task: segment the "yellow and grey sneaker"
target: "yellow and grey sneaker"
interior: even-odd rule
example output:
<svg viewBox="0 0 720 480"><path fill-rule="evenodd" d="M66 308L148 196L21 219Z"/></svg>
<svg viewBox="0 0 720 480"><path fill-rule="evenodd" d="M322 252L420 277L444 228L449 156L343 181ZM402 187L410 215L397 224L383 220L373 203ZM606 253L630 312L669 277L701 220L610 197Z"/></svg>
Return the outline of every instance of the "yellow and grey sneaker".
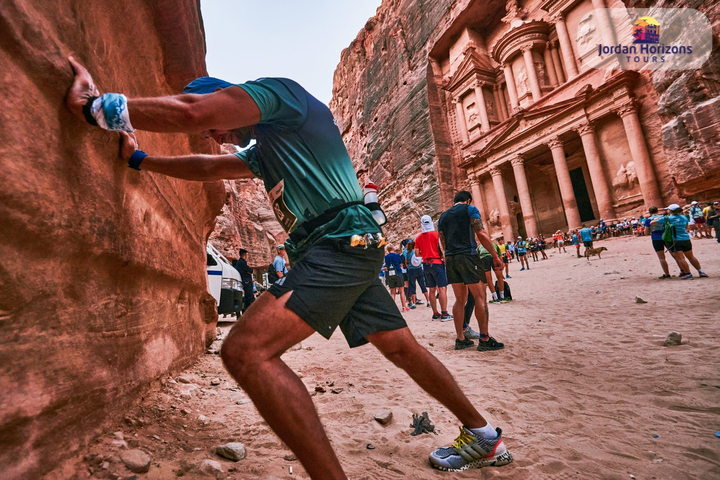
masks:
<svg viewBox="0 0 720 480"><path fill-rule="evenodd" d="M460 427L460 434L451 446L439 448L431 453L429 457L430 464L437 469L445 471L461 471L473 468L480 468L488 466L502 466L513 462L512 456L506 448L501 436L502 432L500 428L496 428L497 437L493 439L481 438L465 427Z"/></svg>

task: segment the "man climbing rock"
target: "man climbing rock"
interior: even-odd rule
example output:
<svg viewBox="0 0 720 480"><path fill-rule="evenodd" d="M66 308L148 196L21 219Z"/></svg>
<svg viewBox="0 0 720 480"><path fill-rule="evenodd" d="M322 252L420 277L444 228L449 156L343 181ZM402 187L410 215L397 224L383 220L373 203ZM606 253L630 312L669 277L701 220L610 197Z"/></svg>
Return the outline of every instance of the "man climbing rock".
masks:
<svg viewBox="0 0 720 480"><path fill-rule="evenodd" d="M377 276L384 257L382 231L362 202L362 196L349 155L329 109L290 79L266 78L237 85L205 76L190 83L181 95L152 98L129 98L113 93L100 96L87 69L70 57L76 77L65 102L74 114L94 126L121 132L120 156L131 168L193 181L209 181L258 177L263 180L278 221L290 235L286 245L292 268L250 306L228 335L221 350L225 366L254 403L260 414L285 444L292 449L312 479L347 479L302 380L281 360L281 354L317 331L328 339L339 326L352 348L369 342L458 417L464 426L454 446L433 451L429 460L437 468L454 470L511 463L512 459L500 437L462 392L448 370L413 338L403 318ZM220 143L231 143L245 148L253 138L257 144L237 154L170 156L139 151L132 129L160 132L200 133Z"/></svg>

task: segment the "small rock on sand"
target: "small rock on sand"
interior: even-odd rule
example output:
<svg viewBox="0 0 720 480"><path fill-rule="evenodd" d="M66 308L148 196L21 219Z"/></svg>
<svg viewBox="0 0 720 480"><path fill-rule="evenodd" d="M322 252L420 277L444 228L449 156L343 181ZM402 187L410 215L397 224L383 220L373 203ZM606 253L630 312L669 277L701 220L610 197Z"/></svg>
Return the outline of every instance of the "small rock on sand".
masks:
<svg viewBox="0 0 720 480"><path fill-rule="evenodd" d="M383 425L386 425L390 423L393 417L393 415L392 411L388 410L384 410L375 414L374 419Z"/></svg>
<svg viewBox="0 0 720 480"><path fill-rule="evenodd" d="M210 383L212 386L216 386L221 384L222 382L223 381L219 378L213 378Z"/></svg>
<svg viewBox="0 0 720 480"><path fill-rule="evenodd" d="M205 416L203 415L199 415L198 417L198 421L199 421L204 424L205 424L209 423L209 419Z"/></svg>
<svg viewBox="0 0 720 480"><path fill-rule="evenodd" d="M243 443L237 442L231 442L218 446L216 449L216 454L227 459L231 460L236 462L245 458L247 454Z"/></svg>
<svg viewBox="0 0 720 480"><path fill-rule="evenodd" d="M149 471L152 458L145 452L138 449L133 449L122 453L120 457L122 461L128 469L134 473L145 473Z"/></svg>
<svg viewBox="0 0 720 480"><path fill-rule="evenodd" d="M664 346L676 346L681 345L682 341L682 336L679 332L671 331L667 336L664 342Z"/></svg>
<svg viewBox="0 0 720 480"><path fill-rule="evenodd" d="M192 379L190 377L186 376L179 376L177 379L178 382L188 384L192 383Z"/></svg>
<svg viewBox="0 0 720 480"><path fill-rule="evenodd" d="M214 460L207 459L202 461L199 468L203 472L213 476L219 473L223 473L222 467L220 463Z"/></svg>
<svg viewBox="0 0 720 480"><path fill-rule="evenodd" d="M648 302L642 298L643 297L637 296L635 298L635 302L639 304L645 304Z"/></svg>
<svg viewBox="0 0 720 480"><path fill-rule="evenodd" d="M289 461L296 461L297 459L296 455L293 453L291 453L284 456L284 460Z"/></svg>

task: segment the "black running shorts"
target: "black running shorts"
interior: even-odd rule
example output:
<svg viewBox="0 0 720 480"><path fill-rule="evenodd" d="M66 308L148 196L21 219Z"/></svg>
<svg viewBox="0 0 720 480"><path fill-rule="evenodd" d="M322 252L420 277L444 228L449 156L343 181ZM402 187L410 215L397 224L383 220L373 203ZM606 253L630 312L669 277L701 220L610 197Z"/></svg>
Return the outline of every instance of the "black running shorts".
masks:
<svg viewBox="0 0 720 480"><path fill-rule="evenodd" d="M366 336L377 332L397 330L408 326L378 275L384 260L384 248L351 247L348 239L335 239L328 242L311 247L301 259L288 271L287 275L275 282L268 291L276 297L292 292L285 305L317 332L329 339L335 330L339 326L351 348L368 343Z"/></svg>
<svg viewBox="0 0 720 480"><path fill-rule="evenodd" d="M491 256L484 256L486 257L481 257L481 261L483 268L485 272L492 272L494 269L493 260Z"/></svg>
<svg viewBox="0 0 720 480"><path fill-rule="evenodd" d="M652 243L655 252L661 252L665 250L665 243L662 239L658 240L654 239L653 238Z"/></svg>
<svg viewBox="0 0 720 480"><path fill-rule="evenodd" d="M692 245L690 240L677 240L673 242L665 242L665 245L669 251L674 253L677 252L685 252L692 251Z"/></svg>
<svg viewBox="0 0 720 480"><path fill-rule="evenodd" d="M593 248L593 242L592 240L590 241L583 241L583 245L587 248Z"/></svg>
<svg viewBox="0 0 720 480"><path fill-rule="evenodd" d="M486 281L485 271L483 267L482 262L479 256L474 254L462 254L458 255L446 255L446 266L448 283L456 283L473 284Z"/></svg>

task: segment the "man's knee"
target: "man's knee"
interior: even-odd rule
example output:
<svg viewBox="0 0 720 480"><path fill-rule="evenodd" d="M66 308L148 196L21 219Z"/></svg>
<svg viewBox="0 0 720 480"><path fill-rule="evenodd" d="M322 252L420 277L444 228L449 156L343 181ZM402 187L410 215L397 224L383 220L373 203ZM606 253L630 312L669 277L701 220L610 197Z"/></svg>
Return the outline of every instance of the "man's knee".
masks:
<svg viewBox="0 0 720 480"><path fill-rule="evenodd" d="M225 366L235 375L242 377L244 372L253 370L252 365L260 359L256 352L253 352L251 342L247 341L247 338L239 332L231 332L222 344L221 351L221 358Z"/></svg>

